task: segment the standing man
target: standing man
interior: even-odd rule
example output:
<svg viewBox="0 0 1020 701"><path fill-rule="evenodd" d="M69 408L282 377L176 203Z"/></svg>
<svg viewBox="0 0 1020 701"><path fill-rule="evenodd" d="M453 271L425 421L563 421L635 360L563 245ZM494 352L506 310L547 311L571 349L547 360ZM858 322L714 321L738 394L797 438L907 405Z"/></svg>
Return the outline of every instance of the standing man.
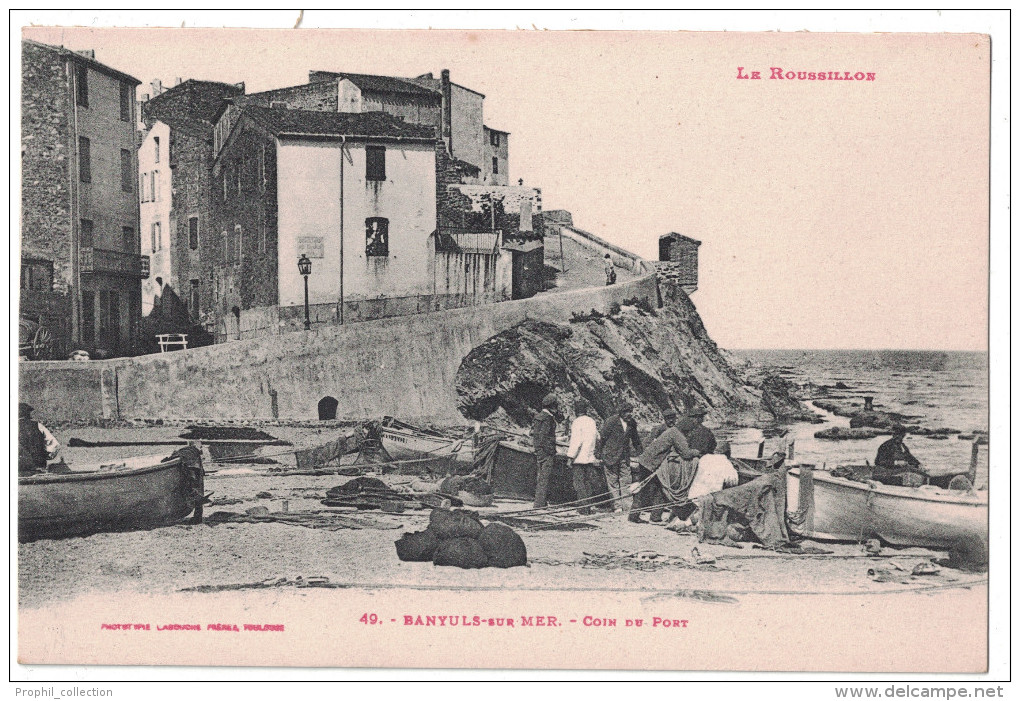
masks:
<svg viewBox="0 0 1020 701"><path fill-rule="evenodd" d="M578 512L585 515L593 513L592 505L599 490L595 450L598 437L597 427L588 402L580 398L575 405L576 417L570 426L570 439L567 457L572 474L573 483L579 502Z"/></svg>
<svg viewBox="0 0 1020 701"><path fill-rule="evenodd" d="M604 257L604 265L606 277L606 286L613 285L616 281L616 277L615 266L609 253L606 253Z"/></svg>
<svg viewBox="0 0 1020 701"><path fill-rule="evenodd" d="M647 438L651 441L659 436L668 429L676 425L678 420L678 414L672 410L668 410L663 413L663 423L654 428Z"/></svg>
<svg viewBox="0 0 1020 701"><path fill-rule="evenodd" d="M695 407L688 411L685 417L678 425L687 440L690 447L698 452L699 456L711 454L716 450L717 442L713 432L702 423L707 411L702 408Z"/></svg>
<svg viewBox="0 0 1020 701"><path fill-rule="evenodd" d="M19 422L18 427L19 449L19 474L33 474L47 471L47 461L56 458L60 445L49 431L39 422L32 418L33 407L23 402L19 404Z"/></svg>
<svg viewBox="0 0 1020 701"><path fill-rule="evenodd" d="M542 401L542 408L535 418L532 431L532 439L537 465L537 477L534 507L539 508L547 506L547 498L549 483L553 470L556 453L556 430L557 420L555 414L558 409L558 402L555 396L550 393L545 396Z"/></svg>
<svg viewBox="0 0 1020 701"><path fill-rule="evenodd" d="M640 452L643 448L628 404L621 404L617 412L606 420L600 438L600 449L605 477L610 494L614 499L614 511L622 511L631 475L630 462L633 448L634 452Z"/></svg>
<svg viewBox="0 0 1020 701"><path fill-rule="evenodd" d="M675 426L665 430L661 435L651 442L638 458L638 466L633 476L635 483L649 480L635 495L635 503L627 519L633 523L644 523L640 518L640 512L646 510L650 512L650 522L657 523L662 521L662 516L668 501L657 478L652 476L673 450L684 460L693 460L701 455L690 447L679 427Z"/></svg>

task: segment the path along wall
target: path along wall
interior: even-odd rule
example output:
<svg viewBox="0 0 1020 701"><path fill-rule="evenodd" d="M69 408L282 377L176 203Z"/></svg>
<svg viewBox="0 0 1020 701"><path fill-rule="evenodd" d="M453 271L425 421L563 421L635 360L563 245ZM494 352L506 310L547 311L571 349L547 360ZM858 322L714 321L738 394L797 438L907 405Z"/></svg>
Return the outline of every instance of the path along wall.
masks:
<svg viewBox="0 0 1020 701"><path fill-rule="evenodd" d="M84 363L22 362L20 366L21 400L32 403L40 420L94 421L100 418L141 419L207 418L212 419L316 419L318 401L327 395L339 400L339 417L366 418L384 415L445 421L463 420L456 407L455 374L463 357L476 345L527 318L566 323L573 312L607 311L612 303L640 296L657 305L659 301L654 274L620 285L543 294L529 299L347 325L310 332L299 332L135 358Z"/></svg>

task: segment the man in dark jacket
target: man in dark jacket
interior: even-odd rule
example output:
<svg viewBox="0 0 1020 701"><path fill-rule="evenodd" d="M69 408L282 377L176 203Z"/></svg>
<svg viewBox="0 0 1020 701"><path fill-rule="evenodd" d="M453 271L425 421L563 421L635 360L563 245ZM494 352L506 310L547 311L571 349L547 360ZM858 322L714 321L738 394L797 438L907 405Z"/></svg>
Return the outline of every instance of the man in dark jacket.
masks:
<svg viewBox="0 0 1020 701"><path fill-rule="evenodd" d="M907 432L903 426L896 426L893 430L892 437L880 445L875 460L875 467L873 477L876 481L888 484L897 485L908 484L903 480L907 473L923 474L919 460L911 454L903 442Z"/></svg>
<svg viewBox="0 0 1020 701"><path fill-rule="evenodd" d="M700 456L714 453L717 443L714 433L703 425L702 421L707 413L703 408L693 408L687 412L685 416L677 425L684 434L690 447L698 452Z"/></svg>
<svg viewBox="0 0 1020 701"><path fill-rule="evenodd" d="M19 419L18 428L19 450L19 474L31 474L46 471L48 454L46 437L43 433L38 422L31 418L33 407L25 403L19 403Z"/></svg>
<svg viewBox="0 0 1020 701"><path fill-rule="evenodd" d="M621 404L617 412L606 420L600 435L599 450L607 485L613 500L614 511L622 511L631 475L630 462L633 448L634 452L641 452L642 447L636 424L632 416L630 406Z"/></svg>
<svg viewBox="0 0 1020 701"><path fill-rule="evenodd" d="M548 393L542 400L542 408L535 418L532 430L532 440L538 468L534 507L541 508L546 506L549 483L553 470L556 453L556 430L557 420L555 414L558 409L558 402L555 396Z"/></svg>

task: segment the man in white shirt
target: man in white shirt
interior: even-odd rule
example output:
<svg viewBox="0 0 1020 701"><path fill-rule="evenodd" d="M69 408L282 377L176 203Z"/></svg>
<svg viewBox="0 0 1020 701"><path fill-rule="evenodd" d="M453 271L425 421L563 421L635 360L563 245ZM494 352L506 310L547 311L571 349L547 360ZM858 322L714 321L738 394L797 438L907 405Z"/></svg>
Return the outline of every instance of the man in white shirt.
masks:
<svg viewBox="0 0 1020 701"><path fill-rule="evenodd" d="M570 428L570 439L567 456L572 474L573 483L580 505L578 511L582 514L593 514L591 504L594 498L601 490L599 484L600 475L595 456L595 449L598 438L598 431L590 406L586 400L580 398L575 405L575 417Z"/></svg>
<svg viewBox="0 0 1020 701"><path fill-rule="evenodd" d="M697 500L708 494L719 491L726 487L737 486L739 481L738 473L730 460L730 444L724 441L717 445L716 452L704 455L698 461L697 470L688 492L689 502L678 511L679 519L666 528L679 532L683 532L688 529L700 519L700 509Z"/></svg>
<svg viewBox="0 0 1020 701"><path fill-rule="evenodd" d="M725 487L736 486L738 482L738 473L729 458L730 454L730 446L728 442L722 442L717 446L716 453L707 454L701 457L699 461L697 471L688 493L688 498L692 500L720 490Z"/></svg>

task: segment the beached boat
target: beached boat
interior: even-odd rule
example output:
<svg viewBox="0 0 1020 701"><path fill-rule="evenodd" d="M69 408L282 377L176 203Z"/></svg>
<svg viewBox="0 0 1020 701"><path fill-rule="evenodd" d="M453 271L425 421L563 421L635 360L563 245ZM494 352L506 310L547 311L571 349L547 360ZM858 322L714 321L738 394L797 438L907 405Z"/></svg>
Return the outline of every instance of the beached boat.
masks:
<svg viewBox="0 0 1020 701"><path fill-rule="evenodd" d="M430 429L418 427L400 421L392 417L384 417L381 425L380 438L382 446L394 460L405 460L425 457L446 456L460 451L466 441L450 437Z"/></svg>
<svg viewBox="0 0 1020 701"><path fill-rule="evenodd" d="M969 559L986 561L988 544L988 492L952 491L928 485L917 487L890 486L873 481L855 481L799 465L788 470L787 495L788 510L798 509L803 524L791 523L791 530L806 537L828 540L860 541L877 537L891 545L928 547L965 553Z"/></svg>
<svg viewBox="0 0 1020 701"><path fill-rule="evenodd" d="M487 467L487 478L493 489L494 496L498 498L513 498L530 501L534 500L537 482L537 462L532 447L515 440L503 440L498 443ZM556 457L547 495L549 503L556 504L572 502L578 499L573 487L572 476L566 460L565 451L561 451Z"/></svg>
<svg viewBox="0 0 1020 701"><path fill-rule="evenodd" d="M82 467L69 474L49 473L18 477L18 535L20 541L91 534L99 532L141 529L176 524L192 513L198 523L202 515L204 475L200 453L192 448L185 448L162 460L157 455L119 461L116 465L91 468Z"/></svg>

